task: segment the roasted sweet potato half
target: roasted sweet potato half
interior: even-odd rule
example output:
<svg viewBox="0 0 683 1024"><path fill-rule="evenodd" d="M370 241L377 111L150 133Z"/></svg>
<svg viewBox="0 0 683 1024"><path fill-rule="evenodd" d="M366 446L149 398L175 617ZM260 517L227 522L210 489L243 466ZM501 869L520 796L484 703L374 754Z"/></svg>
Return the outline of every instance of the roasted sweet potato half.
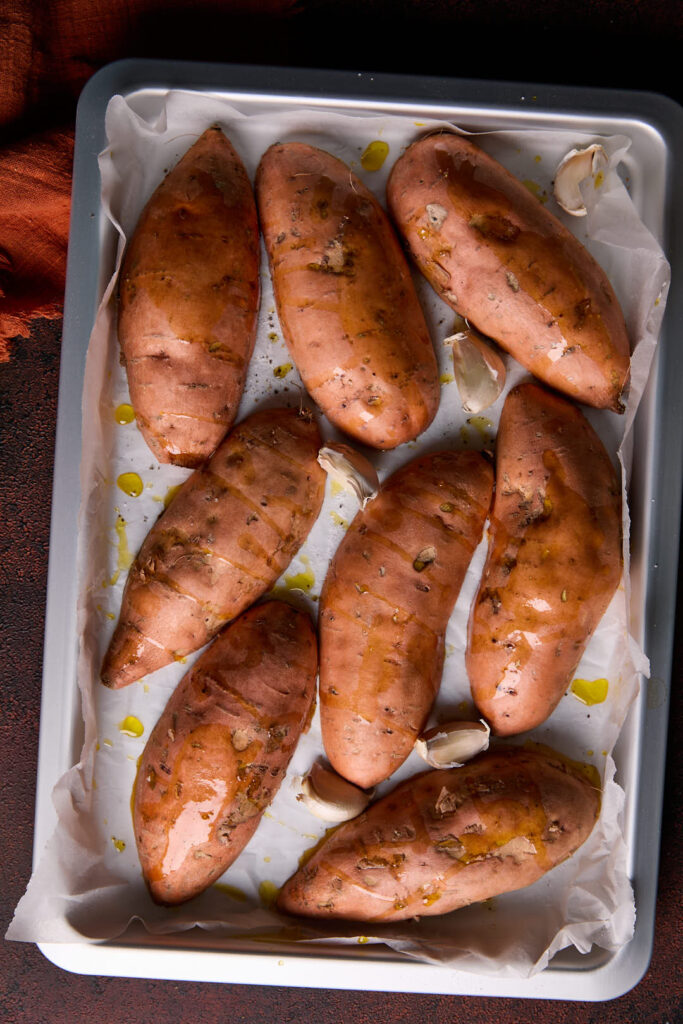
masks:
<svg viewBox="0 0 683 1024"><path fill-rule="evenodd" d="M329 760L337 772L364 789L390 776L410 753L438 691L442 675L446 627L474 551L481 538L491 499L494 473L489 462L478 452L444 451L416 458L390 477L373 500L354 519L330 565L320 597L320 705L323 742Z"/></svg>
<svg viewBox="0 0 683 1024"><path fill-rule="evenodd" d="M155 901L174 905L196 896L216 880L239 855L255 831L263 813L280 786L299 737L308 720L315 689L317 666L317 639L308 615L282 602L274 601L254 606L227 627L180 682L148 740L141 759L134 792L134 831L143 874Z"/></svg>
<svg viewBox="0 0 683 1024"><path fill-rule="evenodd" d="M262 157L256 176L257 202L270 265L276 303L283 335L307 390L328 418L341 430L373 448L388 449L415 438L430 424L438 408L440 385L432 343L406 259L387 216L377 199L343 162L315 147L298 143L272 145Z"/></svg>
<svg viewBox="0 0 683 1024"><path fill-rule="evenodd" d="M496 445L496 490L489 532L489 552L470 617L466 662L474 701L497 735L511 735L535 728L551 714L563 695L588 641L612 599L622 575L621 486L604 445L579 409L572 402L529 382L511 390L502 409Z"/></svg>
<svg viewBox="0 0 683 1024"><path fill-rule="evenodd" d="M255 340L259 302L259 237L256 207L251 184L238 154L219 127L208 129L163 180L145 207L126 250L119 280L118 332L137 424L158 461L195 468L210 456L234 422Z"/></svg>
<svg viewBox="0 0 683 1024"><path fill-rule="evenodd" d="M202 647L227 623L269 591L306 538L319 513L324 496L325 474L316 461L321 439L315 421L293 410L281 408L255 413L237 425L206 464L191 475L148 534L130 570L123 595L120 616L102 667L102 682L118 689Z"/></svg>
<svg viewBox="0 0 683 1024"><path fill-rule="evenodd" d="M412 777L356 818L336 829L283 887L278 898L278 909L290 914L329 919L339 918L380 923L449 912L529 885L574 853L591 833L599 813L600 791L579 768L560 756L510 747L485 753L461 768L431 771Z"/></svg>
<svg viewBox="0 0 683 1024"><path fill-rule="evenodd" d="M622 411L621 396L629 375L630 348L622 311L607 276L586 249L512 174L463 135L441 133L428 136L412 144L393 166L387 188L388 207L417 264L441 298L479 330L497 342L539 379L577 400L592 406Z"/></svg>

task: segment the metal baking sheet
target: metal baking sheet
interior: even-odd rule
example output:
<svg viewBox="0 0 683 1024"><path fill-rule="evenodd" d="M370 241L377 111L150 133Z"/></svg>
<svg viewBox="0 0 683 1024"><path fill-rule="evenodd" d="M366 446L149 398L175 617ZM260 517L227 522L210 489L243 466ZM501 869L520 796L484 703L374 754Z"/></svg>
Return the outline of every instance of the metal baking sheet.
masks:
<svg viewBox="0 0 683 1024"><path fill-rule="evenodd" d="M247 105L255 111L272 104L440 118L474 129L562 127L600 134L626 134L632 142L627 161L631 193L642 220L677 266L671 244L682 215L676 204L671 181L681 155L681 109L659 96L469 81L249 67L127 61L109 66L91 79L79 104L54 479L34 861L52 832L55 816L49 795L57 779L78 759L83 737L76 679L77 636L76 621L77 581L68 570L76 561L81 435L80 407L86 348L97 308L112 264L104 243L97 155L105 147L104 113L111 95L158 94L170 88L196 89ZM633 632L650 659L651 675L627 719L615 752L620 782L627 794L626 825L630 875L636 892L637 923L634 939L615 956L596 949L585 956L569 949L558 955L546 970L528 980L477 975L403 959L388 949L318 945L307 949L279 944L250 946L196 932L151 937L141 926L130 928L123 938L103 943L40 944L45 955L64 968L84 973L322 987L576 999L579 973L581 999L610 999L632 988L647 968L652 946L657 869L651 838L659 834L675 600L682 436L680 401L673 393L683 357L671 340L681 320L681 302L673 281L656 364L636 419L634 445L637 453L631 486ZM61 710L61 728L55 729L55 707Z"/></svg>

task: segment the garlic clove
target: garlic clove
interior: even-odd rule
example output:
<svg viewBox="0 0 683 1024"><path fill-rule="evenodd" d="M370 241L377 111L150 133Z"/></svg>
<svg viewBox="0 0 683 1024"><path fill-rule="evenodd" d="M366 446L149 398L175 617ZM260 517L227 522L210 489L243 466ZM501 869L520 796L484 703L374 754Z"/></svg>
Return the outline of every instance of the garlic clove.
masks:
<svg viewBox="0 0 683 1024"><path fill-rule="evenodd" d="M590 178L596 188L601 184L608 165L607 153L601 145L595 144L582 150L574 149L569 152L560 163L557 169L554 182L554 194L556 200L563 210L574 216L585 216L588 212L579 186Z"/></svg>
<svg viewBox="0 0 683 1024"><path fill-rule="evenodd" d="M454 373L464 411L478 413L491 406L500 395L505 385L506 377L506 369L501 357L478 331L468 325L466 330L456 333L445 340L445 344L451 344L452 349Z"/></svg>
<svg viewBox="0 0 683 1024"><path fill-rule="evenodd" d="M482 720L471 722L461 720L448 722L432 728L421 734L415 742L415 750L430 766L442 769L460 767L467 761L489 747L490 729L487 723Z"/></svg>
<svg viewBox="0 0 683 1024"><path fill-rule="evenodd" d="M310 812L322 820L332 822L343 822L354 818L366 808L372 797L374 791L367 792L347 781L332 770L319 762L315 762L306 776L302 779L297 800L302 801Z"/></svg>
<svg viewBox="0 0 683 1024"><path fill-rule="evenodd" d="M355 494L359 501L361 508L365 508L367 502L377 495L379 488L379 480L376 470L369 460L349 446L341 443L330 443L320 449L317 457L317 461L330 477L344 488Z"/></svg>

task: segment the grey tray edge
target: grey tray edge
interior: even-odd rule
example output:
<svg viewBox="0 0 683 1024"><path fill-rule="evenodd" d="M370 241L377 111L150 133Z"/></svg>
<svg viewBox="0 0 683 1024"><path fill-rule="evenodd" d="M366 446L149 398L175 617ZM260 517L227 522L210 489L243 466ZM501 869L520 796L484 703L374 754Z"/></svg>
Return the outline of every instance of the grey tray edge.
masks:
<svg viewBox="0 0 683 1024"><path fill-rule="evenodd" d="M48 581L42 721L54 716L54 681L49 664L75 663L76 585L63 570L75 560L76 526L73 495L79 492L78 467L69 466L69 455L80 442L80 402L85 354L96 307L97 267L89 255L97 219L100 184L91 164L104 143L103 115L109 96L149 84L161 87L229 89L233 92L308 95L313 91L331 97L437 103L452 101L456 89L458 105L477 108L489 102L499 108L522 110L532 102L534 108L585 115L618 114L643 120L665 136L669 152L669 197L672 193L673 167L680 167L683 150L683 108L668 98L645 92L628 93L561 86L302 69L137 60L123 60L107 66L89 80L79 103L73 191L81 198L72 210L63 337L69 338L61 363ZM683 424L676 384L683 370L683 351L670 344L662 355L655 399L658 420L667 439L667 450L658 452L650 474L662 484L662 496L650 520L648 542L653 566L658 566L656 583L648 586L645 624L653 677L670 679L676 591L682 479L665 471L670 464L682 465ZM657 876L652 847L636 851L635 879L639 909L634 939L618 955L593 971L595 985L587 984L590 971L582 970L581 999L610 1000L634 987L648 968L652 951ZM647 823L648 835L659 835L665 753L669 692L657 715L645 715L640 737L644 758L637 797L638 817ZM37 796L34 865L54 822L49 767L62 761L40 731L39 764L45 768ZM438 974L444 970L397 959L402 971L414 966L434 974L427 989L410 984L362 986L390 990L483 994L480 984L439 987ZM667 253L676 269L683 236L683 210L672 208L667 218ZM683 325L683 296L672 286L663 333L676 338ZM114 941L89 947L94 969L82 972L108 974L115 950L128 948ZM552 966L528 983L530 997L575 998L574 994L545 992L538 978L558 980L565 972ZM45 956L69 970L75 968L64 960L65 945L40 944ZM140 976L169 977L157 967L154 974L143 972ZM478 976L455 972L461 978L475 980Z"/></svg>

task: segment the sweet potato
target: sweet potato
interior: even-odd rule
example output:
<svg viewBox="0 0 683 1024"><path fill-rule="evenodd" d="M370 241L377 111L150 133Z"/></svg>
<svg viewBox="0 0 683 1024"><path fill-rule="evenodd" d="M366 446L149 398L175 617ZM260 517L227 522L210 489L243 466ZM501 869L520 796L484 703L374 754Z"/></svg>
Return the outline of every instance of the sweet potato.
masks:
<svg viewBox="0 0 683 1024"><path fill-rule="evenodd" d="M280 891L277 908L287 913L322 918L343 918L361 921L390 922L418 916L442 914L529 885L571 855L589 836L599 813L600 793L576 765L557 755L511 747L486 753L461 768L430 771L408 779L358 817L336 829Z"/></svg>
<svg viewBox="0 0 683 1024"><path fill-rule="evenodd" d="M315 689L318 647L309 615L281 602L272 601L254 606L227 627L179 683L144 748L134 790L134 831L144 877L156 902L173 905L194 897L216 880L239 855L255 831L263 813L280 786L300 734L308 720Z"/></svg>
<svg viewBox="0 0 683 1024"><path fill-rule="evenodd" d="M131 568L123 595L120 617L104 661L101 681L113 688L122 687L202 647L225 625L270 589L304 541L321 509L326 476L315 460L321 439L315 422L293 410L281 408L255 413L240 423L223 442L208 463L191 475L147 536Z"/></svg>
<svg viewBox="0 0 683 1024"><path fill-rule="evenodd" d="M620 306L606 275L586 249L514 176L469 140L453 132L430 135L412 144L393 166L387 188L388 207L419 268L443 300L486 335L495 340L538 378L572 397L591 406L622 411L621 396L629 374L630 347Z"/></svg>
<svg viewBox="0 0 683 1024"><path fill-rule="evenodd" d="M424 724L440 684L443 665L445 630L474 550L480 540L491 499L494 471L480 453L447 451L419 457L391 476L364 510L357 514L331 562L320 597L320 704L323 741L328 758L338 773L361 787L369 787L390 776L408 756Z"/></svg>
<svg viewBox="0 0 683 1024"><path fill-rule="evenodd" d="M386 214L374 196L344 163L318 148L297 143L271 146L262 158L256 176L257 203L268 254L281 329L293 359L311 396L334 424L358 440L375 448L388 449L418 436L434 418L439 402L438 370L432 344L406 260Z"/></svg>
<svg viewBox="0 0 683 1024"><path fill-rule="evenodd" d="M237 411L255 339L259 301L259 240L256 208L251 185L241 159L220 129L216 127L207 130L161 183L145 207L127 249L120 274L118 331L137 423L156 459L195 469L210 455L233 423Z"/></svg>
<svg viewBox="0 0 683 1024"><path fill-rule="evenodd" d="M480 586L471 611L466 661L473 698L495 733L506 736L534 728L549 716L563 695L587 643L605 611L619 583L622 570L621 517L621 491L616 472L598 436L578 408L565 399L531 382L511 390L502 409L496 447L496 490L489 533L489 550Z"/></svg>

